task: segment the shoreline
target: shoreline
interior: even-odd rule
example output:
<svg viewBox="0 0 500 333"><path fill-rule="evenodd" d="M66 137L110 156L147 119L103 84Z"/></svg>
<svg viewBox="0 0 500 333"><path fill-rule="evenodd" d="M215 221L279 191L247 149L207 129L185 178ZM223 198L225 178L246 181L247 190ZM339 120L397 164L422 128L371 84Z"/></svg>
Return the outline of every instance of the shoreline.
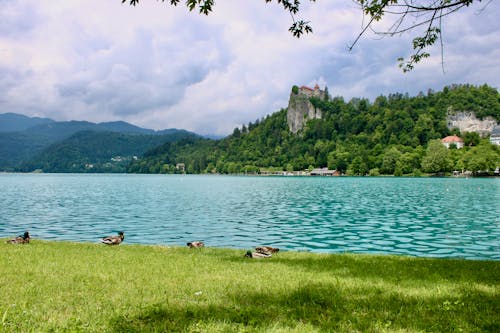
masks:
<svg viewBox="0 0 500 333"><path fill-rule="evenodd" d="M414 175L403 175L399 176L391 175L323 175L297 174L276 173L270 174L248 173L221 174L223 173L201 173L197 174L193 173L138 173L116 172L36 172L0 171L0 175L18 174L25 175L32 175L36 174L45 175L163 175L170 176L174 175L195 176L237 176L260 177L294 177L299 178L304 177L327 178L461 178L465 179L472 178L489 178L500 179L500 174L494 175L455 175L451 174L439 175L430 174Z"/></svg>
<svg viewBox="0 0 500 333"><path fill-rule="evenodd" d="M469 261L474 262L478 261L483 262L496 262L500 263L500 259L484 258L447 257L427 256L420 256L408 254L404 254L381 252L362 252L340 251L335 252L302 250L291 249L291 250L281 248L279 253L306 254L321 256L340 256L344 255L365 257L363 256L376 257L391 257L405 259L439 260L444 260ZM99 246L105 248L109 247L109 246L100 242L80 241L61 239L43 239L37 238L26 244L20 244L12 245L5 242L12 237L0 237L0 242L8 246L13 246L28 247L38 243L41 244L59 244L80 245L84 246L89 245ZM126 243L126 240L118 246L123 247L138 247L153 248L176 249L184 249L188 247L181 244L142 243ZM252 250L252 247L221 247L205 245L202 249L196 249L199 250L204 250L208 249L224 251L241 251L242 253L248 250ZM258 244L255 246L260 246L264 244Z"/></svg>

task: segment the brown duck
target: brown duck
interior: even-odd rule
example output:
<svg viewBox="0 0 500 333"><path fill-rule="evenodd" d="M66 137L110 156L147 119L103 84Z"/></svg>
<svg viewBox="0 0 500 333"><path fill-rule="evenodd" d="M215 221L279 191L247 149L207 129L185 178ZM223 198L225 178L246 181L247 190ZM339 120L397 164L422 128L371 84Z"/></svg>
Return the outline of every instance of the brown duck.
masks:
<svg viewBox="0 0 500 333"><path fill-rule="evenodd" d="M109 236L101 239L101 242L108 245L119 245L124 239L124 233L121 231L120 231L117 236Z"/></svg>
<svg viewBox="0 0 500 333"><path fill-rule="evenodd" d="M272 256L270 253L267 253L253 252L249 250L245 255L244 257L252 258L256 259L269 258Z"/></svg>
<svg viewBox="0 0 500 333"><path fill-rule="evenodd" d="M195 241L191 242L188 242L186 245L190 248L201 248L205 246L204 242L200 241Z"/></svg>
<svg viewBox="0 0 500 333"><path fill-rule="evenodd" d="M23 235L20 235L14 238L7 241L7 243L16 244L26 244L30 242L30 237L29 232L25 231Z"/></svg>
<svg viewBox="0 0 500 333"><path fill-rule="evenodd" d="M255 251L260 253L269 254L275 253L279 252L279 248L275 248L270 246L259 246L255 248Z"/></svg>

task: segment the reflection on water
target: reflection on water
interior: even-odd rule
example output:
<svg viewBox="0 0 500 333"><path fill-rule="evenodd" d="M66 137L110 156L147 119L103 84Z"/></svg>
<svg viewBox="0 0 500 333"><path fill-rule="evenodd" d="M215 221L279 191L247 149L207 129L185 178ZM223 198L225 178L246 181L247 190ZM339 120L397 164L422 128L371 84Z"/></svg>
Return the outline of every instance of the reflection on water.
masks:
<svg viewBox="0 0 500 333"><path fill-rule="evenodd" d="M34 238L97 242L99 237L120 230L125 230L127 243L184 245L189 240L204 240L207 246L249 248L256 245L269 244L288 250L323 252L347 252L386 253L433 257L458 257L474 259L500 259L500 179L396 178L354 178L191 176L141 175L0 174L0 237L8 237L29 229Z"/></svg>

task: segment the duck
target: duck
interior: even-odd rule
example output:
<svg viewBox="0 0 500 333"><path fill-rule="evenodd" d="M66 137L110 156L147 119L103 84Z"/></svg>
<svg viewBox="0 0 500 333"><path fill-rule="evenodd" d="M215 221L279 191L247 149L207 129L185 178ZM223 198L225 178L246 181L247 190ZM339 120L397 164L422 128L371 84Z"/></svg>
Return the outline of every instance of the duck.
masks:
<svg viewBox="0 0 500 333"><path fill-rule="evenodd" d="M279 248L275 248L270 246L259 246L255 248L255 250L256 252L268 254L275 253L279 252Z"/></svg>
<svg viewBox="0 0 500 333"><path fill-rule="evenodd" d="M20 235L14 238L7 241L7 243L16 244L26 244L30 242L30 236L28 231L27 231L22 235Z"/></svg>
<svg viewBox="0 0 500 333"><path fill-rule="evenodd" d="M249 250L250 251L247 251L244 257L259 259L266 258L270 258L272 255L269 253L253 252Z"/></svg>
<svg viewBox="0 0 500 333"><path fill-rule="evenodd" d="M205 246L204 242L200 241L195 241L191 242L188 242L186 245L190 248L201 248Z"/></svg>
<svg viewBox="0 0 500 333"><path fill-rule="evenodd" d="M102 238L101 242L108 245L119 245L124 239L124 232L120 231L117 236L110 236L103 238Z"/></svg>

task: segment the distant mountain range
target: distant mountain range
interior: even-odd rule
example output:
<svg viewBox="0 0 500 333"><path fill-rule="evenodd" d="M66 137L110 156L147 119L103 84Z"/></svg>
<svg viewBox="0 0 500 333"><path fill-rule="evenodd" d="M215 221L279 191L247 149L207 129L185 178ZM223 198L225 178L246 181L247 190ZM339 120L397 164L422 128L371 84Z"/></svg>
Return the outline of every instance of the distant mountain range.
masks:
<svg viewBox="0 0 500 333"><path fill-rule="evenodd" d="M55 121L49 118L29 117L24 115L13 113L4 113L0 115L0 133L4 133L21 132L29 129L38 133L42 133L49 136L58 137L63 137L68 135L68 133L74 133L81 130L104 131L108 131L122 133L149 134L161 135L175 133L180 129L166 129L157 131L152 129L148 129L139 127L123 121L106 122L98 123L94 123L86 121Z"/></svg>
<svg viewBox="0 0 500 333"><path fill-rule="evenodd" d="M30 117L24 115L13 113L5 113L0 115L0 133L7 132L15 132L22 131L35 126L40 125L46 124L54 122L54 120L48 118Z"/></svg>
<svg viewBox="0 0 500 333"><path fill-rule="evenodd" d="M96 123L84 121L55 121L48 118L28 117L24 115L12 113L0 114L0 171L32 171L36 169L41 169L45 172L74 172L87 171L92 172L113 171L117 172L124 171L124 167L115 168L114 164L122 164L134 156L140 156L147 150L167 142L188 138L201 138L198 134L184 130L174 129L167 129L158 131L142 128L123 121Z"/></svg>

